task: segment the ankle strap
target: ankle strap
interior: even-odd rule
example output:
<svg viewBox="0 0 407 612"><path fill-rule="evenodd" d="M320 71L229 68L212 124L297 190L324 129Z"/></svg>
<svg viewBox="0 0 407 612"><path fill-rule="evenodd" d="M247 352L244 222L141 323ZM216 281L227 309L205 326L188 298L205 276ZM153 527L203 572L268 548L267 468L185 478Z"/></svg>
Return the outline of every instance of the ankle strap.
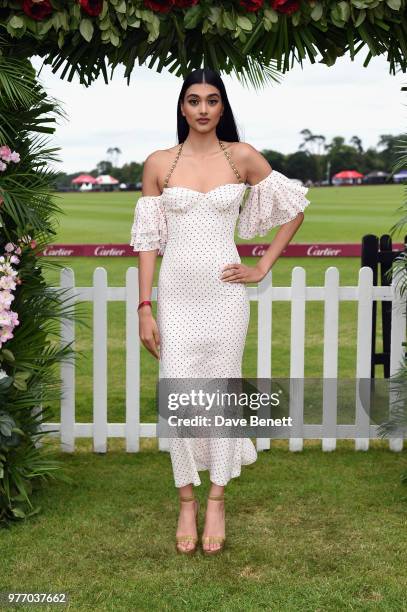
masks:
<svg viewBox="0 0 407 612"><path fill-rule="evenodd" d="M180 496L180 501L186 501L184 502L190 501L194 501L195 499L195 497L193 496Z"/></svg>
<svg viewBox="0 0 407 612"><path fill-rule="evenodd" d="M208 499L215 500L224 500L224 495L220 495L216 496L214 495L210 495L209 494Z"/></svg>

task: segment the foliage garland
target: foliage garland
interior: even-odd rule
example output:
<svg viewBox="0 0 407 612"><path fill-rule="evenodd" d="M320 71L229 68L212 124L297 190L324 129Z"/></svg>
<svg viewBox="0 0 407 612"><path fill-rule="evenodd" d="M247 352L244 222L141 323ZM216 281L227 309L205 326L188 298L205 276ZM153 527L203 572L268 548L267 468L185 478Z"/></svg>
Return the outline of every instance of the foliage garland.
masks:
<svg viewBox="0 0 407 612"><path fill-rule="evenodd" d="M64 65L61 76L71 81L76 72L81 82L88 86L100 73L108 83L107 64L114 71L117 65L123 64L128 82L136 61L160 72L165 67L178 76L203 65L225 73L235 72L240 79L258 83L277 76L277 71L285 73L297 62L301 64L307 57L313 64L319 51L323 62L330 67L339 56L349 52L352 60L362 47L369 47L364 66L368 64L372 56L387 54L390 72L395 74L397 68L405 72L407 63L407 22L405 0L353 0L341 2L312 0L227 0L223 2L204 0L82 0L68 2L61 0L0 0L0 26L13 44L13 53L21 57L41 55L56 73Z"/></svg>

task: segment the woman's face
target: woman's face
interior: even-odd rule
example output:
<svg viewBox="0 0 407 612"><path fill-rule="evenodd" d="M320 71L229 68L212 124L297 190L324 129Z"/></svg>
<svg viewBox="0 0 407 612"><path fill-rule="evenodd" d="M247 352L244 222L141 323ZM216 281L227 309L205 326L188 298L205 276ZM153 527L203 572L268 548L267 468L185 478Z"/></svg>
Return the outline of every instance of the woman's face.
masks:
<svg viewBox="0 0 407 612"><path fill-rule="evenodd" d="M186 90L183 103L181 101L181 111L185 117L189 126L198 131L205 133L214 129L218 123L223 112L223 105L220 92L215 86L204 83L192 85ZM199 119L207 119L206 123Z"/></svg>

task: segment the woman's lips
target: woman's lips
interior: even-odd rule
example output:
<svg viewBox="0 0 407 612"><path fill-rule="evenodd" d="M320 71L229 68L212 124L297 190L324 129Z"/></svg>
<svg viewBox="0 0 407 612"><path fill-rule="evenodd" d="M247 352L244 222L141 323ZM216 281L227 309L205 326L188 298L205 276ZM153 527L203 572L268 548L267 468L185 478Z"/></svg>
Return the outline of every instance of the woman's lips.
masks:
<svg viewBox="0 0 407 612"><path fill-rule="evenodd" d="M200 123L208 123L209 121L209 119L198 119L197 121Z"/></svg>

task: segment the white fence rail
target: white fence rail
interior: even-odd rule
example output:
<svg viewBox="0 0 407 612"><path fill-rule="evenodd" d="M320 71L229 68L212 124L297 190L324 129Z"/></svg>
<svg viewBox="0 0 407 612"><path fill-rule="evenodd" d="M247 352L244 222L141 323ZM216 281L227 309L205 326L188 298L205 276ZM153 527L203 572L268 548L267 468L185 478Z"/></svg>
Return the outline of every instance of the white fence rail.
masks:
<svg viewBox="0 0 407 612"><path fill-rule="evenodd" d="M356 366L355 379L370 377L370 362L372 335L372 300L392 301L391 356L391 375L395 374L403 363L406 332L405 300L402 299L394 281L390 287L373 286L373 273L369 267L360 268L358 286L339 286L339 269L330 266L326 271L324 287L306 286L306 273L303 267L293 267L291 287L273 287L271 270L256 287L248 287L249 299L258 302L257 378L272 378L272 325L273 301L290 301L291 306L290 369L287 378L300 379L304 377L305 350L305 308L308 301L324 302L324 330L321 345L323 352L323 379L330 379L329 393L323 393L322 424L304 424L303 393L296 392L290 399L289 414L297 424L297 437L289 437L290 451L302 450L304 438L321 439L323 451L335 450L336 437L325 437L328 430L332 436L332 422L338 438L354 438L355 450L368 450L370 439L377 438L377 426L369 424L369 415L363 408L356 393L355 422L348 425L336 424L337 399L332 392L332 379L337 379L338 359L339 303L343 301L358 302L357 319ZM42 423L43 431L57 430L49 435L60 436L61 450L72 453L75 449L75 439L85 437L93 438L93 451L106 453L108 437L125 437L127 452L139 452L140 437L157 438L157 423L140 423L140 342L138 332L138 267L127 268L125 287L108 287L106 269L99 267L94 270L93 287L75 287L74 271L65 267L61 272L60 286L71 289L74 302L89 301L93 303L93 423L77 423L75 419L75 363L62 364L63 393L61 403L61 423ZM126 368L126 418L124 423L109 423L107 419L107 304L112 301L124 301L126 305L125 332ZM62 343L71 342L75 348L75 325L69 321L63 321ZM402 451L404 438L391 438L388 447L394 451ZM256 438L257 450L270 449L270 438ZM159 439L159 450L167 450L166 440ZM157 288L153 287L152 300L157 300ZM365 432L365 437L360 437L359 431Z"/></svg>

